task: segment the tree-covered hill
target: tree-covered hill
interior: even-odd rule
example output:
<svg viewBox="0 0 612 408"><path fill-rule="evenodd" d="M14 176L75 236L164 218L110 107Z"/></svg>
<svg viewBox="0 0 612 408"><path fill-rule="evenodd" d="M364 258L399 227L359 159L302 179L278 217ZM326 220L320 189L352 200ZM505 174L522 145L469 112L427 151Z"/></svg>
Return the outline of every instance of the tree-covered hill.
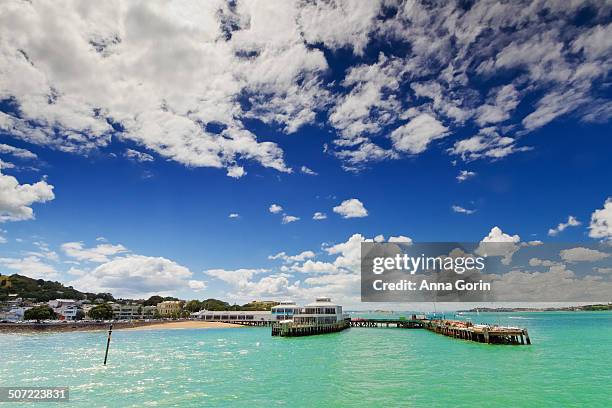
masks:
<svg viewBox="0 0 612 408"><path fill-rule="evenodd" d="M180 299L173 297L155 295L147 299L132 300L128 299L115 299L111 293L91 293L79 291L70 286L66 286L59 282L30 278L22 275L14 274L9 276L0 274L0 302L8 299L10 294L16 294L19 298L29 299L35 302L45 302L59 298L80 300L87 299L91 301L98 299L105 301L116 301L120 303L139 303L145 306L150 305L154 306L163 301ZM217 299L210 298L202 301L194 300L187 302L185 306L188 311L193 312L204 309L212 311L228 310L233 311L269 311L277 302L254 301L243 305L233 304Z"/></svg>
<svg viewBox="0 0 612 408"><path fill-rule="evenodd" d="M26 299L31 299L37 302L45 302L54 299L62 298L77 299L95 298L98 295L81 292L71 287L68 287L58 282L48 281L41 279L35 279L16 274L8 276L6 275L0 275L0 301L8 299L8 294L15 294L19 297Z"/></svg>

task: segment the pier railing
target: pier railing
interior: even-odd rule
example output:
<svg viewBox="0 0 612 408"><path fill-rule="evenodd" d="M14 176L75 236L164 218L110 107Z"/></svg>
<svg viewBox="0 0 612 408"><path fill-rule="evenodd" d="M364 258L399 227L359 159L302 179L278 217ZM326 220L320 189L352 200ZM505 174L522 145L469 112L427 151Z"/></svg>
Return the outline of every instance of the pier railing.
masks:
<svg viewBox="0 0 612 408"><path fill-rule="evenodd" d="M423 328L423 320L415 319L406 320L390 319L368 319L354 318L350 320L350 327L386 327L409 328Z"/></svg>

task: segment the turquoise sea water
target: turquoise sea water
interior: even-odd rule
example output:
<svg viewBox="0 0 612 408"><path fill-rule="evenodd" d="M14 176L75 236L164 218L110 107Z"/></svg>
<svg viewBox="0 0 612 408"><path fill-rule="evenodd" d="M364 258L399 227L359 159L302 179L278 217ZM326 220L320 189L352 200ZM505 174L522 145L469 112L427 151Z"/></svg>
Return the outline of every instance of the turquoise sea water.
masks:
<svg viewBox="0 0 612 408"><path fill-rule="evenodd" d="M384 407L515 407L612 406L612 313L606 312L554 313L501 313L473 315L471 320L528 327L533 346L505 346L480 344L449 338L426 331L389 328L353 328L339 333L301 338L272 338L268 328L114 331L107 368L102 365L106 336L104 332L0 335L0 386L70 386L70 403L47 406L110 407L174 406L299 407L369 406ZM19 403L4 404L16 408Z"/></svg>

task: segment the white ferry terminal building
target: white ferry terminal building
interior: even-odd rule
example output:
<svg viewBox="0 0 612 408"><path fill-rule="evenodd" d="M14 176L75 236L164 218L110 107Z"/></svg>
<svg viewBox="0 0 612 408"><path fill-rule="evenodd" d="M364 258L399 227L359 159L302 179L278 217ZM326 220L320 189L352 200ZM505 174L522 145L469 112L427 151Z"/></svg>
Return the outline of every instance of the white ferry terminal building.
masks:
<svg viewBox="0 0 612 408"><path fill-rule="evenodd" d="M312 303L307 304L303 307L299 306L293 301L282 301L277 306L272 307L270 311L213 311L203 310L191 314L190 317L208 321L231 322L252 325L271 325L275 323L296 326L329 326L338 327L344 324L347 318L343 313L342 306L333 303L329 297L319 297Z"/></svg>

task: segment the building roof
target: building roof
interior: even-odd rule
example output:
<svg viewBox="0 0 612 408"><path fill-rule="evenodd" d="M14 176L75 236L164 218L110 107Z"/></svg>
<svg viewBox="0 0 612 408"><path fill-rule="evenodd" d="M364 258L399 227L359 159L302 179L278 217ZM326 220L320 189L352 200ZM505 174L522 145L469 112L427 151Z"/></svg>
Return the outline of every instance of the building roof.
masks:
<svg viewBox="0 0 612 408"><path fill-rule="evenodd" d="M315 300L315 302L305 305L305 307L331 307L340 306L336 304L331 302L331 298L325 297L320 297Z"/></svg>
<svg viewBox="0 0 612 408"><path fill-rule="evenodd" d="M271 308L273 310L279 309L294 308L301 308L294 302L285 302L287 303L282 303Z"/></svg>

